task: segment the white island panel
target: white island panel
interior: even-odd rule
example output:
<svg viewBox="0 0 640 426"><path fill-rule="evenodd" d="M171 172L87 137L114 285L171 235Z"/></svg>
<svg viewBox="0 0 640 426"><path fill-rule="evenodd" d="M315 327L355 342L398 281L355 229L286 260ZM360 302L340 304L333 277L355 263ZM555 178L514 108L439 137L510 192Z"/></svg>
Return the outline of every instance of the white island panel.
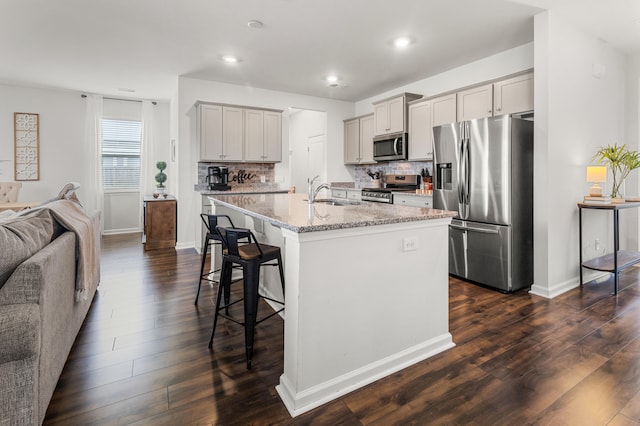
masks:
<svg viewBox="0 0 640 426"><path fill-rule="evenodd" d="M439 219L426 222L416 222L300 234L284 230L287 266L286 272L285 347L284 373L277 390L291 414L295 416L453 346L448 329L448 274L447 225L450 219ZM403 252L403 239L417 239L417 250Z"/></svg>
<svg viewBox="0 0 640 426"><path fill-rule="evenodd" d="M426 208L406 207L365 202L343 206L319 203L308 205L303 194L261 194L257 195L217 195L211 198L216 212L235 210L252 218L254 224L263 221L258 239L282 247L285 273L284 352L284 371L276 388L289 412L295 416L454 346L448 327L448 224L456 213ZM271 294L280 283L268 274L263 274L261 287ZM275 238L273 231L279 228L282 234Z"/></svg>

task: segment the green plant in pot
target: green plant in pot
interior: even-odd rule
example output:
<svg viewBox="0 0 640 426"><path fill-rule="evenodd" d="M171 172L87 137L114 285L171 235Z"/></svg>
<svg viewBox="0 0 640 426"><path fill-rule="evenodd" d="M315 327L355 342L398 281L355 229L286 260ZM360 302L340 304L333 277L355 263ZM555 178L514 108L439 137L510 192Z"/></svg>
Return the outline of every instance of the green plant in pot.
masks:
<svg viewBox="0 0 640 426"><path fill-rule="evenodd" d="M160 161L156 163L156 167L161 171L155 175L155 181L157 182L157 186L156 186L158 195L159 194L163 194L165 189L164 183L165 183L167 179L167 175L163 172L167 167L167 163L163 161Z"/></svg>
<svg viewBox="0 0 640 426"><path fill-rule="evenodd" d="M612 185L611 198L622 198L624 194L621 193L621 186L626 178L632 170L640 167L640 152L629 150L625 145L619 146L616 144L603 147L599 147L594 155L593 160L608 167L611 171L613 180Z"/></svg>

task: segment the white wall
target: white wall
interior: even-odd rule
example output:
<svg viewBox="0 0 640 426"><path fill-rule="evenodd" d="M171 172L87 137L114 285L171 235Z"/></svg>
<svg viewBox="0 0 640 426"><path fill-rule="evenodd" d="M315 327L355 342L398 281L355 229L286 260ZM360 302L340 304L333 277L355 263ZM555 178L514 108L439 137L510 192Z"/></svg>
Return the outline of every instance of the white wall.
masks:
<svg viewBox="0 0 640 426"><path fill-rule="evenodd" d="M196 139L196 117L195 102L200 101L213 102L285 110L289 107L327 112L327 178L332 181L351 180L351 175L343 163L343 120L354 116L354 103L347 102L237 85L180 77L178 81L178 149L179 187L176 193L178 197L178 248L193 247L196 240L196 224L200 210L201 196L193 190L197 179L198 143ZM275 166L276 179L280 179L283 187L288 188L289 184L289 131L288 114L283 114L282 131L283 153L283 162Z"/></svg>
<svg viewBox="0 0 640 426"><path fill-rule="evenodd" d="M19 199L25 201L43 201L56 196L64 184L71 181L79 182L82 186L78 193L81 202L88 188L84 183L92 165L84 163L82 147L85 142L85 111L86 99L81 98L81 92L5 85L0 85L0 181L13 181L14 165L13 112L40 113L40 181L24 181ZM105 197L105 214L103 215L106 232L114 232L121 230L139 230L138 224L139 194L135 193L115 194ZM166 102L159 102L155 108L155 133L156 145L154 151L158 159L169 159L170 105ZM121 102L104 100L104 114L117 118L140 119L140 102Z"/></svg>
<svg viewBox="0 0 640 426"><path fill-rule="evenodd" d="M361 115L373 112L372 102L383 99L405 92L420 94L425 97L429 97L505 76L533 68L534 62L533 52L534 48L533 43L529 43L482 59L425 79L414 82L360 101L356 103L356 115Z"/></svg>
<svg viewBox="0 0 640 426"><path fill-rule="evenodd" d="M84 121L85 101L78 92L4 85L0 85L0 170L1 168L0 181L14 181L14 112L38 113L40 122L40 181L24 181L19 197L20 201L43 201L56 196L64 184L71 181L83 183L88 167L82 160L83 153L82 146L85 135L85 125ZM78 193L81 200L83 192L88 188L81 188Z"/></svg>
<svg viewBox="0 0 640 426"><path fill-rule="evenodd" d="M598 146L623 142L625 138L625 57L597 38L577 28L559 14L552 11L535 16L535 125L534 160L535 164L534 213L534 285L531 292L548 297L552 297L578 285L578 215L576 204L587 193L589 185L585 181L585 166L591 163L592 156ZM588 221L590 229L597 230L589 239L598 238L609 252L612 247L607 218L591 217ZM606 71L599 79L593 72L593 64L601 64Z"/></svg>
<svg viewBox="0 0 640 426"><path fill-rule="evenodd" d="M626 123L625 142L633 149L640 150L640 53L628 56L627 61L626 100L626 114L625 119ZM640 194L640 171L634 171L627 180L626 187L627 193L632 195L636 194ZM640 225L634 230L632 226L625 235L627 246L633 247L632 242L628 240L633 239L640 242Z"/></svg>

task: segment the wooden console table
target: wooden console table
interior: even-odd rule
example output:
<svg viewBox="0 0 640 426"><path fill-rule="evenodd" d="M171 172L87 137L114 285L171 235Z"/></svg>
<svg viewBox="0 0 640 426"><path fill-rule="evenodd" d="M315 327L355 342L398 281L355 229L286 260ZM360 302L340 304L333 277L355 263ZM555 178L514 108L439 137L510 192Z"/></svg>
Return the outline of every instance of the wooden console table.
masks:
<svg viewBox="0 0 640 426"><path fill-rule="evenodd" d="M613 273L614 275L614 294L618 294L619 288L619 273L623 270L640 262L640 252L636 251L619 251L619 211L623 209L634 208L640 207L640 202L628 202L617 204L590 204L578 203L579 213L579 237L580 269L580 285L583 286L583 272L582 268ZM613 253L585 261L583 261L582 248L582 209L611 211L613 218L613 230L614 248Z"/></svg>
<svg viewBox="0 0 640 426"><path fill-rule="evenodd" d="M145 251L163 248L175 247L177 238L177 202L176 198L172 196L155 198L151 196L144 196L144 232L142 240Z"/></svg>

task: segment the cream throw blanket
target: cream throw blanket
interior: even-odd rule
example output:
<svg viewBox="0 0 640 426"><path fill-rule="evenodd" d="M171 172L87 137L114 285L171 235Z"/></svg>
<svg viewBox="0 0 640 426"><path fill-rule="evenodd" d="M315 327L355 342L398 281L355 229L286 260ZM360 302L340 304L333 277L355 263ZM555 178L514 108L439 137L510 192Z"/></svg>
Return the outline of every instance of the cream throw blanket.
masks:
<svg viewBox="0 0 640 426"><path fill-rule="evenodd" d="M61 199L52 201L36 208L39 209L49 209L56 221L65 228L75 233L77 244L76 285L75 300L80 301L88 299L88 288L94 283L99 282L100 276L100 224L98 215L90 218L74 197L68 199Z"/></svg>

